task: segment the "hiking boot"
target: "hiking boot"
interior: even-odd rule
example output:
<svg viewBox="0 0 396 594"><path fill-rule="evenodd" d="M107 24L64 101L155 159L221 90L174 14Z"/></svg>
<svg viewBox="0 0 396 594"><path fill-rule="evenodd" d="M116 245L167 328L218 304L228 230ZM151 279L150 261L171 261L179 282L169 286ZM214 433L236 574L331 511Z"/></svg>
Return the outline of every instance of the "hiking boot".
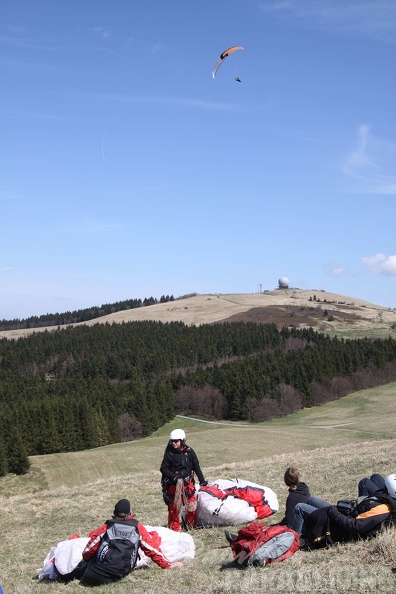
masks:
<svg viewBox="0 0 396 594"><path fill-rule="evenodd" d="M311 541L308 540L300 537L300 541L299 550L310 550L312 545Z"/></svg>
<svg viewBox="0 0 396 594"><path fill-rule="evenodd" d="M226 530L224 532L225 537L229 544L232 544L235 539L237 535L230 532Z"/></svg>

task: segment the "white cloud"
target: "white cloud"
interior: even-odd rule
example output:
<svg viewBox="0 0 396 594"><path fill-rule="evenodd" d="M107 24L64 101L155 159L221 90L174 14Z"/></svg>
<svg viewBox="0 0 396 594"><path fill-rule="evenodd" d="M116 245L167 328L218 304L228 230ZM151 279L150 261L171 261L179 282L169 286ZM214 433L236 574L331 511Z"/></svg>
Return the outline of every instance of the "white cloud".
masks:
<svg viewBox="0 0 396 594"><path fill-rule="evenodd" d="M107 93L79 93L75 96L94 99L97 101L109 101L120 104L142 103L146 104L151 103L155 104L168 105L172 107L179 106L195 109L230 112L253 112L271 109L272 105L271 102L259 104L244 104L224 103L191 98L142 95L135 95Z"/></svg>
<svg viewBox="0 0 396 594"><path fill-rule="evenodd" d="M348 270L344 267L341 266L334 262L329 262L326 267L327 271L328 274L332 276L339 276L346 275L350 274Z"/></svg>
<svg viewBox="0 0 396 594"><path fill-rule="evenodd" d="M260 7L263 12L270 13L294 26L300 26L308 28L325 30L339 34L369 38L392 44L396 44L396 3L392 0L270 0L261 2Z"/></svg>
<svg viewBox="0 0 396 594"><path fill-rule="evenodd" d="M375 254L377 255L367 257L363 257L360 259L362 263L366 268L369 273L378 274L388 276L396 276L396 255L388 256L381 253Z"/></svg>
<svg viewBox="0 0 396 594"><path fill-rule="evenodd" d="M152 48L152 53L155 54L160 52L164 50L166 46L160 43L155 43Z"/></svg>
<svg viewBox="0 0 396 594"><path fill-rule="evenodd" d="M361 125L358 130L358 144L355 150L352 151L348 159L350 165L354 167L360 167L372 164L368 158L367 149L367 145L369 130L370 129L368 125Z"/></svg>
<svg viewBox="0 0 396 594"><path fill-rule="evenodd" d="M363 193L373 193L385 195L391 195L396 194L396 144L384 139L372 135L370 131L370 126L364 124L359 127L357 133L357 142L355 147L346 158L341 170L353 180L352 191Z"/></svg>
<svg viewBox="0 0 396 594"><path fill-rule="evenodd" d="M94 28L94 32L104 39L108 39L111 35L112 34L111 30L105 29L105 28L101 26L98 26Z"/></svg>

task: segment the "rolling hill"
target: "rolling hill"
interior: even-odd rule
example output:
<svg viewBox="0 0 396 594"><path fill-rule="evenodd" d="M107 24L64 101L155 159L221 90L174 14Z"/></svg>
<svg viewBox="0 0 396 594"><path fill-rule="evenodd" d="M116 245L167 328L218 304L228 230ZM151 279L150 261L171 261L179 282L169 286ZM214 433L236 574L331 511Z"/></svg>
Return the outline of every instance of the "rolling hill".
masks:
<svg viewBox="0 0 396 594"><path fill-rule="evenodd" d="M88 321L80 324L92 325L100 323L118 323L143 320L151 320L163 322L181 321L188 325L208 324L225 321L246 321L258 323L275 323L280 327L293 325L298 328L312 327L317 330L351 338L367 336L378 337L396 336L396 309L390 309L360 299L348 297L321 290L280 289L263 293L249 294L210 294L182 297L171 302L161 303L145 307L121 311ZM13 338L20 338L35 332L56 330L56 327L4 331L0 331L0 337Z"/></svg>

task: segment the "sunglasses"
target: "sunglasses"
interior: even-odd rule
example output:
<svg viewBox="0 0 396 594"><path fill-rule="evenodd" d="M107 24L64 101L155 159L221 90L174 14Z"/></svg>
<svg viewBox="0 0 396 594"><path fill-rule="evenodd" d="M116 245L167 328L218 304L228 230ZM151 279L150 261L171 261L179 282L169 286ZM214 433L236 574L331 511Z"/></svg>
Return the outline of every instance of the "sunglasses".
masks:
<svg viewBox="0 0 396 594"><path fill-rule="evenodd" d="M174 439L169 441L171 441L171 443L176 443L182 441L179 439Z"/></svg>

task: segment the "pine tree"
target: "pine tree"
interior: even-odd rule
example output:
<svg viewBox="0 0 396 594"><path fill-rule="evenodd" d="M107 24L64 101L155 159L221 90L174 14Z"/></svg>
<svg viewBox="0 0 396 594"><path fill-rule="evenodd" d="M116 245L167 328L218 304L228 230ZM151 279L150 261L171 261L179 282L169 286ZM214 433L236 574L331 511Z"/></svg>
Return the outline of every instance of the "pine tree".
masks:
<svg viewBox="0 0 396 594"><path fill-rule="evenodd" d="M20 433L17 427L15 425L9 429L7 439L7 460L8 472L13 473L18 475L25 474L29 471L30 464L24 444Z"/></svg>
<svg viewBox="0 0 396 594"><path fill-rule="evenodd" d="M5 441L3 435L3 430L0 424L0 476L4 476L7 474L8 470L7 454Z"/></svg>

